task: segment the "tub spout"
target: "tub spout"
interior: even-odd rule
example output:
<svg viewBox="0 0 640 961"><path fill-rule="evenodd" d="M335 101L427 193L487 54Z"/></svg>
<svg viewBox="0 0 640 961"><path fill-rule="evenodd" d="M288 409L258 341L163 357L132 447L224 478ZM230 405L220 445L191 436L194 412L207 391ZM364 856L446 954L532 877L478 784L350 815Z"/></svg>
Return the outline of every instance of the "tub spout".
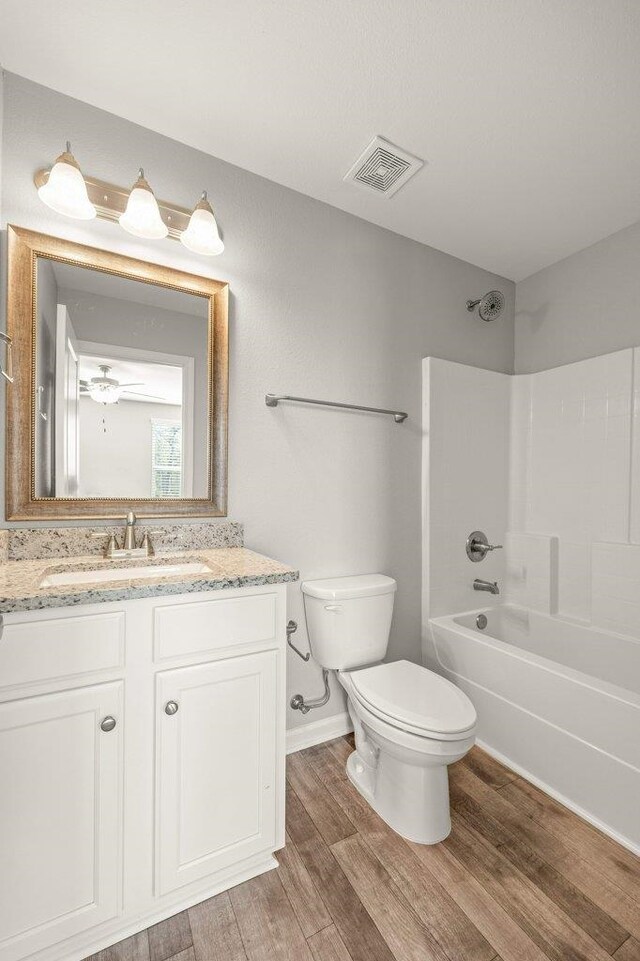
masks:
<svg viewBox="0 0 640 961"><path fill-rule="evenodd" d="M494 595L498 595L500 592L497 582L491 582L481 579L474 579L473 586L474 590L488 592Z"/></svg>

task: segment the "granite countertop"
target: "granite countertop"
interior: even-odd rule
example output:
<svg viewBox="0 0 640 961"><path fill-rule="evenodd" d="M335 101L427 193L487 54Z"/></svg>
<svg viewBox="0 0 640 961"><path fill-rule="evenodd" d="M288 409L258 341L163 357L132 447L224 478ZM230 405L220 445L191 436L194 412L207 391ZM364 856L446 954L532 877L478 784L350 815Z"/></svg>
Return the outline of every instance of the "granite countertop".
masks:
<svg viewBox="0 0 640 961"><path fill-rule="evenodd" d="M0 613L5 613L163 596L296 581L299 575L295 569L242 547L223 548L168 551L149 558L142 557L113 560L88 555L59 558L52 557L28 560L9 560L0 564ZM115 577L107 581L47 587L40 586L42 579L56 572L112 569ZM208 573L162 575L163 565L200 561L212 569ZM147 567L151 565L158 567L158 577L117 577L117 568Z"/></svg>

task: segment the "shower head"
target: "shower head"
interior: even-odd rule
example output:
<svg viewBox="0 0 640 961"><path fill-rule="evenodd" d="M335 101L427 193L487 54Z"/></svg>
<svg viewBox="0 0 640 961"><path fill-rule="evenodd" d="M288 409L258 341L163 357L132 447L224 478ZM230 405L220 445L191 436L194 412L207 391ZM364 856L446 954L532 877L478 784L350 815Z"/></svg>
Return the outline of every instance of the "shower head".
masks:
<svg viewBox="0 0 640 961"><path fill-rule="evenodd" d="M468 312L473 312L477 306L480 319L487 322L497 319L501 314L504 307L504 296L499 290L492 290L486 294L481 298L474 300L468 300L466 304Z"/></svg>

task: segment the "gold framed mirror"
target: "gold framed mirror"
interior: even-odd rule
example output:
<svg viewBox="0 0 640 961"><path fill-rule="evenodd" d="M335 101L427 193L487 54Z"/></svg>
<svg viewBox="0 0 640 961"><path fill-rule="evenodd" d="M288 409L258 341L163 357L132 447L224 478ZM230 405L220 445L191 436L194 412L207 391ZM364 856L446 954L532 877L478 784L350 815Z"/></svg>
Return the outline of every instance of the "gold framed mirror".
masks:
<svg viewBox="0 0 640 961"><path fill-rule="evenodd" d="M133 509L142 517L226 516L227 493L228 284L16 227L8 226L8 332L13 348L13 384L7 384L6 520L113 518Z"/></svg>

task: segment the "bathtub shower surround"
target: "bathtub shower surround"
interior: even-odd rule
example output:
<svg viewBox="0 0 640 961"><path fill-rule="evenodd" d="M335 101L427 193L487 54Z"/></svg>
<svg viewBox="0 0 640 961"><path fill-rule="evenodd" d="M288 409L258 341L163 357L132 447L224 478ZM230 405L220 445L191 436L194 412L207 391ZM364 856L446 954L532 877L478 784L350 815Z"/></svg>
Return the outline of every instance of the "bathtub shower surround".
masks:
<svg viewBox="0 0 640 961"><path fill-rule="evenodd" d="M503 599L505 603L512 603L541 613L555 614L558 610L558 557L559 539L554 536L525 533L507 532L505 539L505 565Z"/></svg>
<svg viewBox="0 0 640 961"><path fill-rule="evenodd" d="M591 580L592 621L605 629L640 638L640 545L632 544L597 543L592 546Z"/></svg>
<svg viewBox="0 0 640 961"><path fill-rule="evenodd" d="M557 598L558 613L591 622L591 570L593 545L599 542L626 544L640 540L640 528L632 533L630 516L640 516L640 460L636 457L632 472L632 443L640 428L640 411L632 418L634 370L638 371L640 351L628 349L542 372L514 377L521 394L517 408L513 409L512 433L520 435L522 448L513 454L512 478L517 478L510 506L510 527L512 531L554 535L558 538Z"/></svg>
<svg viewBox="0 0 640 961"><path fill-rule="evenodd" d="M472 531L483 530L492 544L503 544L508 521L509 409L510 376L428 357L424 362L423 422L424 430L423 459L423 609L433 615L465 610L478 606L479 596L472 588L474 577L504 583L505 550L492 551L480 563L471 563L466 553L466 541ZM500 596L482 595L482 603L498 604Z"/></svg>
<svg viewBox="0 0 640 961"><path fill-rule="evenodd" d="M499 582L503 599L534 609L604 626L601 600L594 608L593 595L623 601L632 606L617 619L618 627L640 635L629 582L640 534L640 348L628 349L538 373L511 376L431 358L424 360L424 502L425 609L432 617L475 607L471 584L474 576ZM472 569L459 542L478 525L505 548ZM599 561L610 544L624 546L605 569ZM640 596L640 578L636 577L636 596Z"/></svg>
<svg viewBox="0 0 640 961"><path fill-rule="evenodd" d="M534 374L509 376L429 358L424 361L423 594L423 640L425 663L459 684L477 705L479 741L515 768L629 846L640 851L640 759L634 746L640 721L640 439L640 348L624 350ZM466 528L480 528L506 548L473 566L465 556L462 534ZM471 583L476 576L499 582L500 597L474 594ZM488 617L485 629L475 625L478 613Z"/></svg>

